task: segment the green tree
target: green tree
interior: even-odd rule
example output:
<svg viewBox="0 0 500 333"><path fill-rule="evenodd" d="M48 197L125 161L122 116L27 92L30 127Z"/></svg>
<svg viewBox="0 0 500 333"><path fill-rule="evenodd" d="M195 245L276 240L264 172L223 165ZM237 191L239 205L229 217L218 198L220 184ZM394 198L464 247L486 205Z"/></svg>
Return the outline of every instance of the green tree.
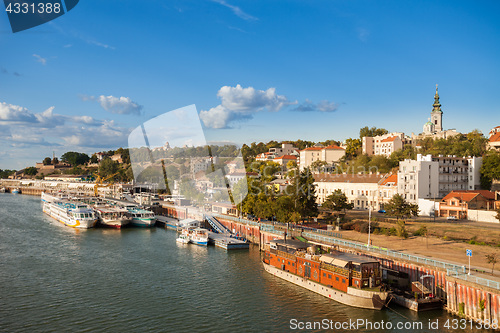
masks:
<svg viewBox="0 0 500 333"><path fill-rule="evenodd" d="M359 132L360 138L361 139L364 137L373 137L386 134L388 133L388 130L381 128L374 127L368 128L370 127L366 126L362 128L361 128Z"/></svg>
<svg viewBox="0 0 500 333"><path fill-rule="evenodd" d="M29 167L25 169L24 170L24 174L31 176L35 176L38 172L37 168L35 167Z"/></svg>
<svg viewBox="0 0 500 333"><path fill-rule="evenodd" d="M340 211L344 211L348 209L353 209L354 205L354 204L348 202L346 195L339 189L337 189L331 194L327 197L322 205L323 208L335 211L337 214L337 216Z"/></svg>
<svg viewBox="0 0 500 333"><path fill-rule="evenodd" d="M43 165L51 165L52 163L52 159L50 157L46 157L43 161Z"/></svg>
<svg viewBox="0 0 500 333"><path fill-rule="evenodd" d="M87 154L83 153L75 152L67 152L61 156L62 161L66 162L74 166L86 164L90 159L90 158Z"/></svg>
<svg viewBox="0 0 500 333"><path fill-rule="evenodd" d="M90 163L95 164L99 163L98 162L98 159L96 154L92 154L91 158L90 159Z"/></svg>
<svg viewBox="0 0 500 333"><path fill-rule="evenodd" d="M300 215L302 219L307 219L311 217L317 217L319 212L316 201L317 197L316 192L316 187L314 178L308 167L295 176L290 185L286 189L286 194L290 196L294 202L294 211Z"/></svg>
<svg viewBox="0 0 500 333"><path fill-rule="evenodd" d="M405 217L417 216L419 211L418 205L414 204L410 204L399 194L395 194L391 199L385 206L385 209L388 215L397 217L397 219Z"/></svg>
<svg viewBox="0 0 500 333"><path fill-rule="evenodd" d="M52 164L55 165L59 164L59 162L58 158L54 157L52 160Z"/></svg>
<svg viewBox="0 0 500 333"><path fill-rule="evenodd" d="M362 143L360 139L355 139L349 138L347 139L346 140L346 157L351 159L361 154L362 150Z"/></svg>
<svg viewBox="0 0 500 333"><path fill-rule="evenodd" d="M98 174L102 177L106 177L110 176L115 173L118 172L119 167L118 163L110 159L110 158L107 157L100 161Z"/></svg>
<svg viewBox="0 0 500 333"><path fill-rule="evenodd" d="M500 222L500 208L496 210L497 213L496 217Z"/></svg>
<svg viewBox="0 0 500 333"><path fill-rule="evenodd" d="M490 190L493 179L500 180L500 153L491 149L483 158L483 162L482 166L480 170L481 178L480 177L481 188Z"/></svg>

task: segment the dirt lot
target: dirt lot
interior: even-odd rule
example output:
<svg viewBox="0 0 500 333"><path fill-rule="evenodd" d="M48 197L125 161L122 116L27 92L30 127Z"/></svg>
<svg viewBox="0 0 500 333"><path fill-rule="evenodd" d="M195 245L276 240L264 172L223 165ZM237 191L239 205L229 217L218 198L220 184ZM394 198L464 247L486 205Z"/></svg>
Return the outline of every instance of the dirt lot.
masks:
<svg viewBox="0 0 500 333"><path fill-rule="evenodd" d="M447 220L439 218L435 221L428 218L415 218L406 222L406 228L411 237L405 239L395 236L378 235L372 233L370 237L373 245L420 255L437 259L456 263L468 266L468 258L466 254L466 249L472 250L471 267L485 272L486 278L500 280L500 228L500 224L484 223L461 221L448 222ZM396 227L396 222L379 213L373 215L375 222L371 227L387 228ZM342 230L341 232L344 238L366 243L368 239L368 234L350 230ZM347 220L368 220L368 212L349 212ZM494 276L490 276L492 265L487 263L486 255L496 253L498 257L498 262L495 266ZM412 236L413 232L417 231L423 224L427 227L429 236ZM483 242L491 245L480 245L467 243L472 239L479 243Z"/></svg>

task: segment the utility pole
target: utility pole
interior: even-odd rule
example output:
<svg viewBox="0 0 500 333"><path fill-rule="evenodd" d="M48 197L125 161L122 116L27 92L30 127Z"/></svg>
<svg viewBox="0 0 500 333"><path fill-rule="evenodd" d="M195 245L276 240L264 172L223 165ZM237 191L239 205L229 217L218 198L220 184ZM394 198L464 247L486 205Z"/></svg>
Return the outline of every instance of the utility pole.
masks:
<svg viewBox="0 0 500 333"><path fill-rule="evenodd" d="M370 243L371 227L371 205L369 208L369 228L368 241L368 245L367 243L368 248L370 247Z"/></svg>

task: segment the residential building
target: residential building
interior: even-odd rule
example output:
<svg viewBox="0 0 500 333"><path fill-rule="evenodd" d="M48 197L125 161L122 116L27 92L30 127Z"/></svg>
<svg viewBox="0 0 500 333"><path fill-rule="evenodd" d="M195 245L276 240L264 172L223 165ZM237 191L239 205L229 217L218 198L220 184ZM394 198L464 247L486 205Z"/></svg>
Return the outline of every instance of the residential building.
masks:
<svg viewBox="0 0 500 333"><path fill-rule="evenodd" d="M430 199L439 197L439 163L436 161L432 161L430 155L423 158L419 153L416 160L407 159L400 162L398 173L398 194L402 195L404 199L413 204L417 204L419 198L425 198Z"/></svg>
<svg viewBox="0 0 500 333"><path fill-rule="evenodd" d="M382 155L389 156L393 152L397 150L402 149L405 143L409 142L409 138L405 137L404 133L400 132L395 132L373 137L362 137L362 153L369 156L378 155Z"/></svg>
<svg viewBox="0 0 500 333"><path fill-rule="evenodd" d="M314 174L316 188L317 200L317 204L322 204L326 198L337 190L341 190L346 195L348 202L353 204L355 209L369 209L370 207L375 210L383 209L384 205L397 193L397 178L382 174L375 173L371 174Z"/></svg>
<svg viewBox="0 0 500 333"><path fill-rule="evenodd" d="M494 208L495 204L495 194L496 193L484 190L482 191L453 191L446 195L440 202L439 215L442 217L453 217L457 219L468 219L469 209L480 210L489 210Z"/></svg>
<svg viewBox="0 0 500 333"><path fill-rule="evenodd" d="M327 165L331 165L334 163L338 163L345 155L345 149L335 145L331 145L326 147L318 146L310 147L300 151L299 154L299 167L301 171L309 167L316 161L324 161Z"/></svg>
<svg viewBox="0 0 500 333"><path fill-rule="evenodd" d="M489 149L493 149L499 151L500 151L500 126L498 126L496 127L490 131L490 135L489 140L487 144L487 148Z"/></svg>
<svg viewBox="0 0 500 333"><path fill-rule="evenodd" d="M282 166L282 170L286 170L287 168L287 163L291 161L296 163L297 161L297 156L289 155L282 155L284 156L276 157L273 161L275 162Z"/></svg>
<svg viewBox="0 0 500 333"><path fill-rule="evenodd" d="M280 157L286 155L298 155L297 151L298 149L291 144L282 144L281 148L271 148L270 147L269 152L275 156L274 158Z"/></svg>
<svg viewBox="0 0 500 333"><path fill-rule="evenodd" d="M480 170L482 163L482 157L472 157L440 156L434 157L430 155L425 155L417 154L417 160L405 160L400 163L398 174L398 193L411 203L417 203L419 199L429 199L442 198L450 192L453 191L476 190L480 188Z"/></svg>

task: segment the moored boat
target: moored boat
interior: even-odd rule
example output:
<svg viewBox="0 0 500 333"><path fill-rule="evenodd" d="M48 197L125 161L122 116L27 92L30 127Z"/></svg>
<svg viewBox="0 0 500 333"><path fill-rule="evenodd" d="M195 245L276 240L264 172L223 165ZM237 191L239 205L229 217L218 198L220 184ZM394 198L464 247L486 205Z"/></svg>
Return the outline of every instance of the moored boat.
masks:
<svg viewBox="0 0 500 333"><path fill-rule="evenodd" d="M333 251L332 253L318 255L307 251L310 244L288 239L286 240L271 240L269 249L264 252L263 263L264 269L273 275L339 302L350 306L369 309L381 310L388 301L389 292L381 290L381 271L379 262L369 257Z"/></svg>
<svg viewBox="0 0 500 333"><path fill-rule="evenodd" d="M97 221L97 217L92 208L85 204L74 202L54 196L48 194L42 191L41 199L43 204L42 205L43 212L60 222L68 226L75 228L81 228L85 229L94 227Z"/></svg>
<svg viewBox="0 0 500 333"><path fill-rule="evenodd" d="M189 238L191 242L192 243L198 245L207 246L208 244L208 230L201 228L195 228L193 229L189 229Z"/></svg>
<svg viewBox="0 0 500 333"><path fill-rule="evenodd" d="M3 187L0 188L0 193L5 193L6 191L7 190Z"/></svg>
<svg viewBox="0 0 500 333"><path fill-rule="evenodd" d="M188 235L184 234L180 234L178 238L175 240L180 243L186 244L190 243L190 240Z"/></svg>
<svg viewBox="0 0 500 333"><path fill-rule="evenodd" d="M143 227L151 227L155 225L156 221L153 212L152 212L148 210L137 208L130 208L132 209L128 209L128 211L132 218L130 224L134 226Z"/></svg>
<svg viewBox="0 0 500 333"><path fill-rule="evenodd" d="M130 223L132 219L131 215L129 213L126 209L114 206L96 206L95 208L97 215L99 218L99 222L104 226L116 228L120 228Z"/></svg>
<svg viewBox="0 0 500 333"><path fill-rule="evenodd" d="M20 190L21 189L15 188L11 190L11 193L14 194L20 194L21 193Z"/></svg>

